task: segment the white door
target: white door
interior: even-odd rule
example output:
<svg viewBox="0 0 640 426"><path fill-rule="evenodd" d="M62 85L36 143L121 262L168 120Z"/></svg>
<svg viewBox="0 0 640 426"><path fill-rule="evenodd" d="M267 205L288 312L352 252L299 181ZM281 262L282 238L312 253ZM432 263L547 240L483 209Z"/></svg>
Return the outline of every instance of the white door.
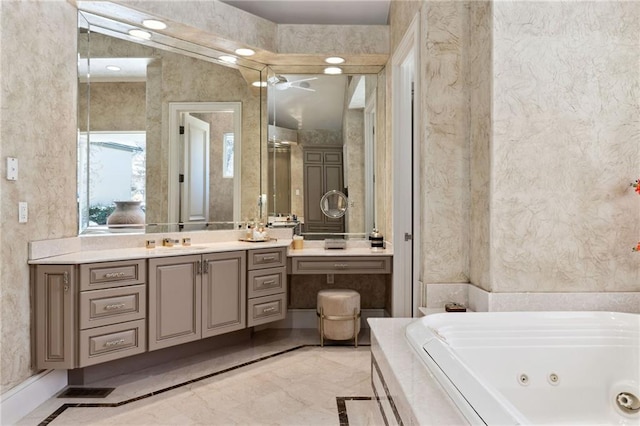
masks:
<svg viewBox="0 0 640 426"><path fill-rule="evenodd" d="M418 53L418 16L417 14L392 59L392 100L393 164L393 239L394 256L393 263L393 283L391 315L395 317L407 317L416 316L418 303L417 293L419 276L419 209L420 195L418 183L419 157L419 97L413 95L420 93L417 66L419 62Z"/></svg>
<svg viewBox="0 0 640 426"><path fill-rule="evenodd" d="M208 222L209 214L209 161L210 128L209 123L194 117L189 114L184 114L184 128L183 175L180 222L184 223L201 222Z"/></svg>

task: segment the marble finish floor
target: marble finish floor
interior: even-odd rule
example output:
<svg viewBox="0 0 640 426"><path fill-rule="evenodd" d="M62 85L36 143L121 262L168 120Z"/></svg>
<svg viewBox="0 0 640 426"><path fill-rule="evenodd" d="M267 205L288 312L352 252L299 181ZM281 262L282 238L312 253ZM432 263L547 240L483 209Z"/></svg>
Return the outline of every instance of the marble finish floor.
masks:
<svg viewBox="0 0 640 426"><path fill-rule="evenodd" d="M361 332L359 348L344 344L319 346L317 331L272 329L255 332L250 341L92 383L87 386L116 388L105 398L52 398L21 420L17 425L309 425L382 425L384 422L371 387L371 359L367 329Z"/></svg>

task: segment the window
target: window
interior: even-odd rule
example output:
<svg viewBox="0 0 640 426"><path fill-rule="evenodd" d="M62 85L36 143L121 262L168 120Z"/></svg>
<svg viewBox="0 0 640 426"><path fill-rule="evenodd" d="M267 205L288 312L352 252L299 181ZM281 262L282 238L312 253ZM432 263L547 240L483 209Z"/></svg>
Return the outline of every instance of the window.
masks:
<svg viewBox="0 0 640 426"><path fill-rule="evenodd" d="M146 132L91 132L87 142L87 135L84 131L80 136L80 151L78 157L78 165L79 191L78 198L80 206L80 232L92 228L99 228L106 225L106 220L115 207L114 201L142 201L144 209L145 193L146 163L145 158ZM87 156L87 143L89 147Z"/></svg>
<svg viewBox="0 0 640 426"><path fill-rule="evenodd" d="M234 133L224 133L223 138L223 178L234 178Z"/></svg>

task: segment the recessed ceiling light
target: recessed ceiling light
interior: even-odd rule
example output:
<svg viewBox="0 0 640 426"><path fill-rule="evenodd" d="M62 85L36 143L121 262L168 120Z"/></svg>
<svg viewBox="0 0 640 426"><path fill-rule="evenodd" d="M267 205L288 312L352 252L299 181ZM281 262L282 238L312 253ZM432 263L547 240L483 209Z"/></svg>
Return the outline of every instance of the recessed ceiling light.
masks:
<svg viewBox="0 0 640 426"><path fill-rule="evenodd" d="M325 60L326 63L331 64L341 64L345 62L345 59L341 57L337 57L327 57Z"/></svg>
<svg viewBox="0 0 640 426"><path fill-rule="evenodd" d="M267 86L267 82L265 81L256 81L252 83L252 86L257 87L265 87Z"/></svg>
<svg viewBox="0 0 640 426"><path fill-rule="evenodd" d="M106 66L106 69L112 71L120 71L121 69L120 67L113 65L110 65Z"/></svg>
<svg viewBox="0 0 640 426"><path fill-rule="evenodd" d="M328 67L324 69L324 73L326 74L335 75L342 74L342 69L338 67Z"/></svg>
<svg viewBox="0 0 640 426"><path fill-rule="evenodd" d="M128 31L128 34L133 37L142 39L147 40L151 39L151 34L148 32L138 29L133 29Z"/></svg>
<svg viewBox="0 0 640 426"><path fill-rule="evenodd" d="M143 27L144 26L151 29L157 30L161 30L167 28L167 25L163 22L158 20L152 19L142 20Z"/></svg>
<svg viewBox="0 0 640 426"><path fill-rule="evenodd" d="M255 54L255 51L251 49L245 48L239 48L235 50L235 53L241 56L251 56Z"/></svg>
<svg viewBox="0 0 640 426"><path fill-rule="evenodd" d="M224 62L235 64L237 62L237 58L229 55L223 55L218 58L218 59Z"/></svg>

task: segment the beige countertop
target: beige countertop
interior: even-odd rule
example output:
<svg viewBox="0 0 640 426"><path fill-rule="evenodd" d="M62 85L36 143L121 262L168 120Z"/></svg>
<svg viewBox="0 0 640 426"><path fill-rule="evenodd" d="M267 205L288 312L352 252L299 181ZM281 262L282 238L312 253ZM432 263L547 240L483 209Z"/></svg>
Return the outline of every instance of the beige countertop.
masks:
<svg viewBox="0 0 640 426"><path fill-rule="evenodd" d="M194 234L167 234L174 239L186 236L191 237L192 243L189 247L177 244L172 247L163 247L160 236L147 235L135 236L123 236L118 239L94 237L90 238L72 238L31 243L29 264L79 264L175 256L201 254L242 250L273 248L287 248L287 257L335 257L392 256L392 250L388 247L383 249L370 247L369 242L365 240L348 240L346 249L324 249L324 241L304 241L304 248L295 250L291 248L291 241L290 234L285 238L279 238L265 242L247 242L238 240L238 233L226 233L215 234L219 241L207 241L202 238L212 238L213 233ZM156 248L148 249L144 247L144 241L153 238L156 242Z"/></svg>
<svg viewBox="0 0 640 426"><path fill-rule="evenodd" d="M232 241L195 244L188 246L175 245L171 247L158 246L152 249L140 247L128 248L118 248L87 250L82 250L60 255L30 260L29 264L77 264L151 258L224 252L242 250L288 247L291 243L291 239L279 239L274 241L262 242L254 242Z"/></svg>
<svg viewBox="0 0 640 426"><path fill-rule="evenodd" d="M295 249L289 248L288 253L288 257L298 257L309 256L328 257L335 256L339 257L352 256L392 256L393 252L389 249L373 249L369 247L349 247L345 249L325 249L322 247L306 247L302 249Z"/></svg>

